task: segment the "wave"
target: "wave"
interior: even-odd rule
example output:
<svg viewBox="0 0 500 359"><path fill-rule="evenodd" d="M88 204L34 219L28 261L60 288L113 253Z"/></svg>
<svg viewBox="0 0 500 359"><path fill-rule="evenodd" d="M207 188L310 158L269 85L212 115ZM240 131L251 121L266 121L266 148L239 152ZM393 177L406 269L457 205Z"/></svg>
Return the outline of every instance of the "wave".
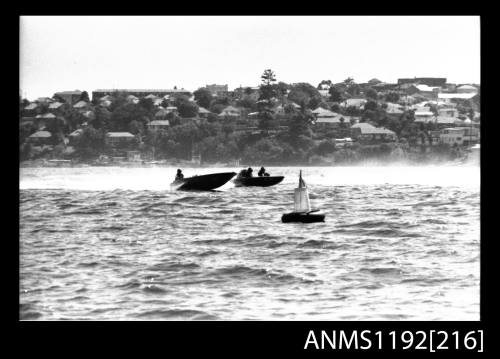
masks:
<svg viewBox="0 0 500 359"><path fill-rule="evenodd" d="M198 320L214 320L218 319L218 317L203 311L198 310L184 309L170 309L168 310L151 310L143 312L136 314L136 317L142 318L159 319L169 319L173 320L177 319Z"/></svg>

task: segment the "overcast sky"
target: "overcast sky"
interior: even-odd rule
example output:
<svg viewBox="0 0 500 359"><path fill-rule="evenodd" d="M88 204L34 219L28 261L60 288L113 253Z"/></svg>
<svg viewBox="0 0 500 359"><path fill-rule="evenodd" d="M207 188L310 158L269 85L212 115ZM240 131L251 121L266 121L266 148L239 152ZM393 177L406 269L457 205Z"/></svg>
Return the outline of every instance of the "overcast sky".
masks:
<svg viewBox="0 0 500 359"><path fill-rule="evenodd" d="M277 74L277 80L289 83L307 82L315 86L322 80L341 81L350 76L357 82L365 82L375 77L385 82L394 82L401 77L446 77L451 83L480 83L480 22L479 17L249 17L59 17L20 17L20 82L22 94L29 99L51 95L58 91L79 89L90 92L99 88L171 88L175 86L193 91L207 84L228 84L230 89L240 86L258 86L263 71L269 67Z"/></svg>

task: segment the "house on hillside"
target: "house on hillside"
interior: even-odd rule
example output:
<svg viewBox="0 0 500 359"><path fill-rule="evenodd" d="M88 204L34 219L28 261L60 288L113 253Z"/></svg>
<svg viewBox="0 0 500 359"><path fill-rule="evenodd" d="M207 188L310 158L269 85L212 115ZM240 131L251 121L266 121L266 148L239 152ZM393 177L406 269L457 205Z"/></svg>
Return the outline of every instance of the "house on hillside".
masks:
<svg viewBox="0 0 500 359"><path fill-rule="evenodd" d="M441 91L441 87L432 87L427 85L421 84L417 85L413 85L409 86L406 90L407 95L413 95L417 94L429 99L436 99Z"/></svg>
<svg viewBox="0 0 500 359"><path fill-rule="evenodd" d="M72 106L76 109L81 112L84 112L88 110L89 106L88 102L84 101L80 101L75 104Z"/></svg>
<svg viewBox="0 0 500 359"><path fill-rule="evenodd" d="M352 126L351 127L351 137L352 137L361 142L369 143L378 142L392 142L397 140L397 136L393 131L383 128L378 128L370 124L365 122L366 123L358 123Z"/></svg>
<svg viewBox="0 0 500 359"><path fill-rule="evenodd" d="M457 109L453 107L449 107L445 108L439 108L438 111L438 116L443 116L457 118L459 117L459 113Z"/></svg>
<svg viewBox="0 0 500 359"><path fill-rule="evenodd" d="M222 97L226 97L228 94L228 86L227 84L223 85L211 84L213 85L206 85L205 88L213 95L211 96L222 98Z"/></svg>
<svg viewBox="0 0 500 359"><path fill-rule="evenodd" d="M447 144L451 145L451 146L455 145L459 145L460 146L464 144L465 130L464 128L445 128L441 130L440 137L440 143Z"/></svg>
<svg viewBox="0 0 500 359"><path fill-rule="evenodd" d="M80 101L83 92L79 90L76 90L72 91L68 91L56 92L54 95L55 98L58 98L64 102L69 104L72 105Z"/></svg>
<svg viewBox="0 0 500 359"><path fill-rule="evenodd" d="M398 119L402 115L405 113L404 107L398 104L388 102L383 105L386 105L385 109L384 109L386 113L390 117Z"/></svg>
<svg viewBox="0 0 500 359"><path fill-rule="evenodd" d="M473 92L469 93L439 93L438 95L438 99L440 99L447 103L450 103L457 99L460 100L470 100L474 98L474 97L479 95L476 93Z"/></svg>
<svg viewBox="0 0 500 359"><path fill-rule="evenodd" d="M328 128L335 127L333 128L339 127L342 122L348 127L350 126L350 116L345 116L319 107L312 112L315 117L315 121L314 122L315 126L320 127Z"/></svg>
<svg viewBox="0 0 500 359"><path fill-rule="evenodd" d="M199 108L198 106L198 116L201 118L207 118L211 113L210 111L200 106Z"/></svg>
<svg viewBox="0 0 500 359"><path fill-rule="evenodd" d="M38 107L38 104L35 102L33 102L23 108L23 112L24 116L30 117L31 116L36 116Z"/></svg>
<svg viewBox="0 0 500 359"><path fill-rule="evenodd" d="M363 109L367 101L366 99L358 98L350 98L352 99L347 99L341 103L340 104L339 106L345 109L349 108L350 107L354 107L358 109Z"/></svg>
<svg viewBox="0 0 500 359"><path fill-rule="evenodd" d="M447 79L445 78L422 77L415 77L413 78L401 78L397 80L398 85L409 84L421 84L433 87L445 87Z"/></svg>
<svg viewBox="0 0 500 359"><path fill-rule="evenodd" d="M435 118L435 122L439 129L440 128L444 128L451 127L456 125L457 118L449 116L443 115L439 115Z"/></svg>
<svg viewBox="0 0 500 359"><path fill-rule="evenodd" d="M178 108L175 106L169 106L164 109L168 112L166 113L172 113L176 115L178 115Z"/></svg>
<svg viewBox="0 0 500 359"><path fill-rule="evenodd" d="M222 110L222 112L216 117L223 118L227 118L225 117L233 118L237 118L241 117L241 110L232 106L228 106Z"/></svg>
<svg viewBox="0 0 500 359"><path fill-rule="evenodd" d="M35 117L35 119L37 127L41 129L51 124L55 121L56 121L58 117L52 113L48 112L50 113L40 114Z"/></svg>
<svg viewBox="0 0 500 359"><path fill-rule="evenodd" d="M435 122L435 115L434 113L430 111L429 107L420 107L422 108L417 108L414 114L414 118L415 118L414 122L421 123Z"/></svg>
<svg viewBox="0 0 500 359"><path fill-rule="evenodd" d="M63 103L57 101L52 103L48 106L49 111L53 112L54 113L58 112L61 108L63 104Z"/></svg>
<svg viewBox="0 0 500 359"><path fill-rule="evenodd" d="M131 95L139 99L140 98L150 95L154 95L160 98L165 98L168 94L169 98L173 95L182 95L191 96L191 92L187 90L174 88L175 89L97 89L92 92L92 99L98 99L108 95L114 96L121 93L127 96Z"/></svg>
<svg viewBox="0 0 500 359"><path fill-rule="evenodd" d="M106 135L106 142L109 146L113 148L118 149L128 148L132 146L136 143L136 139L134 135L128 132L108 132Z"/></svg>
<svg viewBox="0 0 500 359"><path fill-rule="evenodd" d="M35 100L38 104L44 104L48 105L53 102L55 100L49 97L40 97Z"/></svg>
<svg viewBox="0 0 500 359"><path fill-rule="evenodd" d="M470 85L461 85L456 88L456 92L459 93L478 93L479 89L474 86Z"/></svg>
<svg viewBox="0 0 500 359"><path fill-rule="evenodd" d="M147 125L150 130L154 131L159 130L163 130L167 129L170 125L169 121L167 120L154 120L150 122Z"/></svg>
<svg viewBox="0 0 500 359"><path fill-rule="evenodd" d="M79 137L82 135L83 131L83 129L81 128L74 131L68 135L68 144L71 146L75 146L78 142Z"/></svg>
<svg viewBox="0 0 500 359"><path fill-rule="evenodd" d="M42 145L51 145L52 143L52 134L48 131L37 131L28 137L28 140L31 144L39 146Z"/></svg>
<svg viewBox="0 0 500 359"><path fill-rule="evenodd" d="M156 120L160 120L165 118L169 112L165 109L166 108L160 107L156 113L155 112L154 116Z"/></svg>
<svg viewBox="0 0 500 359"><path fill-rule="evenodd" d="M139 102L139 98L131 94L126 97L127 102L135 104L138 104Z"/></svg>

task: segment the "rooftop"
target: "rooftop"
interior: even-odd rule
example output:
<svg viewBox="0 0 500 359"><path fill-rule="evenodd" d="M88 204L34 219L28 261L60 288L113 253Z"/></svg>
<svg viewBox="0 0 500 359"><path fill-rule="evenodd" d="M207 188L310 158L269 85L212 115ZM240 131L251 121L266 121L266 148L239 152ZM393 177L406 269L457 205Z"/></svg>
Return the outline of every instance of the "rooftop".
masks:
<svg viewBox="0 0 500 359"><path fill-rule="evenodd" d="M168 120L154 120L149 123L150 127L151 125L156 126L169 126L170 124Z"/></svg>
<svg viewBox="0 0 500 359"><path fill-rule="evenodd" d="M107 137L120 138L131 138L135 137L134 135L128 132L108 132L107 135Z"/></svg>
<svg viewBox="0 0 500 359"><path fill-rule="evenodd" d="M460 99L470 99L478 95L476 94L478 93L439 93L438 96L438 98L445 99L455 99L453 98Z"/></svg>
<svg viewBox="0 0 500 359"><path fill-rule="evenodd" d="M38 131L29 136L31 138L50 138L52 136L50 132L46 131Z"/></svg>
<svg viewBox="0 0 500 359"><path fill-rule="evenodd" d="M131 92L148 93L161 92L180 93L185 93L190 92L189 90L181 89L97 89L93 91L96 92Z"/></svg>

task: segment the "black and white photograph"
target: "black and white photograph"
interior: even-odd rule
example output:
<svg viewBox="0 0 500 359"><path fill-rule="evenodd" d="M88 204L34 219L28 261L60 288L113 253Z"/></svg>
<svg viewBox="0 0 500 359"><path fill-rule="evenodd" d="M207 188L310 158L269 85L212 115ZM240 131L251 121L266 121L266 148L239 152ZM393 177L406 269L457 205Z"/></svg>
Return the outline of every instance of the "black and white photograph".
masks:
<svg viewBox="0 0 500 359"><path fill-rule="evenodd" d="M19 321L480 321L480 219L481 38L479 16L91 16L19 16Z"/></svg>

